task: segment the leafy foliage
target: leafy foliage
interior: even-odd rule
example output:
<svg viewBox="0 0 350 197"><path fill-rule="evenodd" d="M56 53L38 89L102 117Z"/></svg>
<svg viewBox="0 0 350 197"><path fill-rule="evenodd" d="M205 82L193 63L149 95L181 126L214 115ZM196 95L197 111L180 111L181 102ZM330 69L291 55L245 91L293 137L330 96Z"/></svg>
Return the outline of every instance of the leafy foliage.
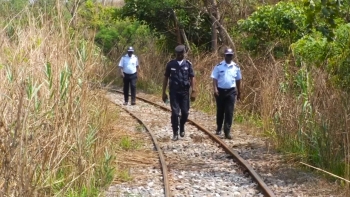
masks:
<svg viewBox="0 0 350 197"><path fill-rule="evenodd" d="M321 65L325 61L327 54L328 43L326 38L319 32L314 32L313 34L307 35L305 36L301 39L291 45L291 47L295 56L297 61L297 65L301 65L301 62L305 63L309 65L317 65L315 66Z"/></svg>
<svg viewBox="0 0 350 197"><path fill-rule="evenodd" d="M130 17L137 20L146 22L150 27L154 31L165 36L167 44L171 48L177 44L176 36L178 35L177 28L183 28L190 42L194 43L197 46L209 47L211 37L210 32L210 24L208 15L200 10L200 1L192 0L181 1L173 0L156 1L152 0L146 0L142 1L134 0L125 0L125 5L122 10L122 17ZM177 21L175 18L176 15Z"/></svg>
<svg viewBox="0 0 350 197"><path fill-rule="evenodd" d="M296 41L301 38L306 29L304 22L306 19L303 9L298 5L294 3L290 2L280 2L275 5L270 5L261 7L248 18L249 19L239 21L239 27L241 31L246 33L249 37L244 41L246 48L253 50L262 50L267 46L269 42L274 41L278 41L282 42L282 47L284 50L289 47L290 44Z"/></svg>
<svg viewBox="0 0 350 197"><path fill-rule="evenodd" d="M331 42L328 41L327 37L320 33L315 32L314 34L306 36L295 43L292 46L293 51L297 61L306 63L306 64L318 66L323 66L331 75L333 82L344 90L350 90L350 50L348 46L350 46L350 24L344 24L335 29L334 32L335 32L333 41Z"/></svg>
<svg viewBox="0 0 350 197"><path fill-rule="evenodd" d="M328 69L333 76L333 79L335 83L343 89L350 91L350 47L349 49L350 43L350 23L339 26L340 27L335 30L335 37L334 42L330 42L331 54L329 57L329 62Z"/></svg>
<svg viewBox="0 0 350 197"><path fill-rule="evenodd" d="M334 30L337 26L339 24L350 21L349 15L349 11L350 5L348 1L340 0L304 0L304 4L306 8L307 23L309 30L314 28L319 31L325 36L326 36L328 40L332 40L334 36Z"/></svg>
<svg viewBox="0 0 350 197"><path fill-rule="evenodd" d="M136 43L142 43L142 38L147 38L150 34L150 32L146 25L142 25L139 21L131 22L128 20L122 20L120 21L116 21L114 25L110 27L101 27L99 32L96 35L95 40L98 45L102 47L104 52L107 53L114 47L118 48L119 50L123 50L128 45L133 45Z"/></svg>
<svg viewBox="0 0 350 197"><path fill-rule="evenodd" d="M80 11L81 16L86 20L84 25L88 24L91 29L96 29L97 31L95 38L95 42L102 48L104 53L106 54L110 53L113 48L115 48L119 51L124 51L127 45L133 45L137 43L141 47L144 43L147 38L151 36L151 32L148 26L139 21L134 21L127 18L121 19L117 16L120 14L118 9L111 7L105 7L98 3L94 3L90 0L85 3L83 8Z"/></svg>

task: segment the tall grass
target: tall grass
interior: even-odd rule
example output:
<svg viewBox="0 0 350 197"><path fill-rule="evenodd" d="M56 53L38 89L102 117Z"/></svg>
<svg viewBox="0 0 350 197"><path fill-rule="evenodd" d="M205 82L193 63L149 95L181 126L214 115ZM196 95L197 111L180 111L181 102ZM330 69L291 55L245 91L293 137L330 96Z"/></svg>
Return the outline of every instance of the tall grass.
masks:
<svg viewBox="0 0 350 197"><path fill-rule="evenodd" d="M89 80L100 80L96 77L100 73L103 62L100 57L100 53L92 43L86 40L78 33L72 34L70 28L65 22L60 12L54 8L49 11L52 13L42 13L38 10L25 9L15 16L1 16L4 21L8 21L0 29L0 110L0 196L92 196L97 195L99 189L109 183L113 177L113 168L111 164L113 157L110 153L110 148L105 138L101 137L107 120L106 112L106 103L102 102L99 93L89 90Z"/></svg>
<svg viewBox="0 0 350 197"><path fill-rule="evenodd" d="M261 84L261 103L260 110L263 121L264 128L270 135L275 143L276 147L291 155L299 161L304 161L336 174L349 178L349 162L348 158L349 150L348 140L349 136L349 119L350 107L348 99L349 95L333 87L329 75L324 71L317 68L311 68L306 65L299 67L287 62L270 63L264 74L269 77Z"/></svg>

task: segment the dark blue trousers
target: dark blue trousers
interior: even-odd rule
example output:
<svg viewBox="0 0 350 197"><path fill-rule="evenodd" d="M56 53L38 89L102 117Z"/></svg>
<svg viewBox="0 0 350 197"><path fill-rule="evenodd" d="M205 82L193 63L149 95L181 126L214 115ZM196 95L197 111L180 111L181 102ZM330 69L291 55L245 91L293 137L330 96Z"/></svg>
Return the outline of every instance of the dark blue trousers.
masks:
<svg viewBox="0 0 350 197"><path fill-rule="evenodd" d="M171 121L172 127L174 134L177 134L180 125L180 131L184 129L184 126L188 118L189 114L189 109L190 105L189 100L189 91L174 91L170 90L169 92L171 109L172 113L171 114ZM181 117L179 121L179 119L180 113L181 111Z"/></svg>
<svg viewBox="0 0 350 197"><path fill-rule="evenodd" d="M129 86L131 90L131 102L134 103L136 99L136 89L137 73L132 74L128 74L124 73L123 83L124 83L123 89L124 97L124 101L127 102L128 102L129 98Z"/></svg>
<svg viewBox="0 0 350 197"><path fill-rule="evenodd" d="M217 110L216 116L217 128L218 131L222 129L222 126L224 126L224 133L226 134L230 133L231 126L233 121L233 117L235 100L236 92L235 88L229 89L219 89L218 87L219 92L219 96L215 96L216 100Z"/></svg>

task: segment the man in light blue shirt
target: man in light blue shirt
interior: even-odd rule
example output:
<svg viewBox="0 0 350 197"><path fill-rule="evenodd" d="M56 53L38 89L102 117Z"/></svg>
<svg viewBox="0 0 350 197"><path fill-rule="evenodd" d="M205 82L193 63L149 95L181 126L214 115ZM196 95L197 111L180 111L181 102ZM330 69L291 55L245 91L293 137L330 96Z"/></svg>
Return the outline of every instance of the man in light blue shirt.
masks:
<svg viewBox="0 0 350 197"><path fill-rule="evenodd" d="M122 57L119 63L119 68L120 68L123 79L124 87L123 85L124 99L124 105L128 105L129 93L129 87L130 85L131 93L131 105L136 105L136 90L137 72L139 69L138 59L136 55L134 55L134 50L132 46L128 47L127 54Z"/></svg>
<svg viewBox="0 0 350 197"><path fill-rule="evenodd" d="M240 100L241 92L241 78L242 80L241 72L239 67L236 63L232 61L234 53L232 49L225 49L225 60L216 65L213 70L211 76L213 80L213 84L214 94L216 100L217 110L216 117L217 127L216 134L221 135L222 126L224 126L224 131L226 139L232 139L230 132L233 119L234 106L237 95L237 100Z"/></svg>

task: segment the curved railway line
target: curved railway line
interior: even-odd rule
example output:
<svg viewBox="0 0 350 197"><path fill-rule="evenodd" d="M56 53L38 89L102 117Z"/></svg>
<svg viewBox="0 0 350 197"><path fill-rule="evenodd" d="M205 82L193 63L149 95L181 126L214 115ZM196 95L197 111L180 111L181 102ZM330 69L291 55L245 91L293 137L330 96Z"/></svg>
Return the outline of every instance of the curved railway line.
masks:
<svg viewBox="0 0 350 197"><path fill-rule="evenodd" d="M209 146L204 148L211 150L216 149L215 146L224 150L222 154L226 154L225 157L232 161L232 159L239 164L241 170L232 169L232 174L226 174L223 179L229 179L230 175L235 178L234 174L237 170L243 177L236 177L239 180L243 179L246 175L247 172L256 183L255 187L256 191L251 191L250 196L275 196L274 194L261 178L245 160L235 151L230 148L225 142L192 119L189 119L186 128L186 135L189 136L190 140L185 136L186 140L183 140L186 145L183 145L183 151L180 147L181 156L186 156L186 149L191 149L193 144L199 145L196 141L200 143L205 140L209 142ZM152 138L155 148L158 152L160 164L162 169L161 170L163 174L164 196L174 196L173 191L185 189L177 184L173 183L172 188L170 178L168 166L175 169L177 164L174 162L178 156L178 154L172 154L177 153L178 147L175 148L169 144L181 143L182 139L176 142L169 142L159 135L154 133L155 128L150 128L150 122L144 120L152 117L141 117L131 110L132 107L124 106L120 103L112 100L111 101L120 106L143 125ZM161 109L165 113L169 114L170 109L169 108L155 103L144 98L137 96L138 101L137 105L147 105L147 107L153 106L154 111ZM206 164L207 162L202 162L202 166L197 169L193 170L193 173L197 173L201 176L212 176L220 176L206 172L206 169L211 169L215 168L215 164L211 165ZM195 155L187 155L190 157L201 157L206 161L213 159L211 163L222 162L222 156L219 157L214 155L214 160L212 154L209 154L204 151ZM204 132L204 135L198 135L195 133L187 132L187 128L191 125L194 126L200 131ZM175 177L182 177L182 184L189 186L190 183L186 182L182 172L179 171L180 175L173 175L172 181L176 183ZM123 94L121 91L114 89L109 89L113 93ZM157 139L157 138L164 142L162 146ZM170 136L171 132L163 132L167 135ZM237 184L232 178L233 186ZM231 164L228 164L229 168L235 166ZM179 160L183 162L191 158L186 159ZM206 192L213 192L213 188ZM195 164L188 165L194 168ZM192 196L196 196L195 193L191 194ZM211 142L210 142L205 138L209 138ZM135 111L139 114L140 110ZM203 190L203 188L199 188L199 190ZM174 195L178 197L182 195ZM170 122L169 118L166 119ZM227 156L228 153L231 157ZM188 192L187 195L191 195ZM191 179L190 175L188 178Z"/></svg>

